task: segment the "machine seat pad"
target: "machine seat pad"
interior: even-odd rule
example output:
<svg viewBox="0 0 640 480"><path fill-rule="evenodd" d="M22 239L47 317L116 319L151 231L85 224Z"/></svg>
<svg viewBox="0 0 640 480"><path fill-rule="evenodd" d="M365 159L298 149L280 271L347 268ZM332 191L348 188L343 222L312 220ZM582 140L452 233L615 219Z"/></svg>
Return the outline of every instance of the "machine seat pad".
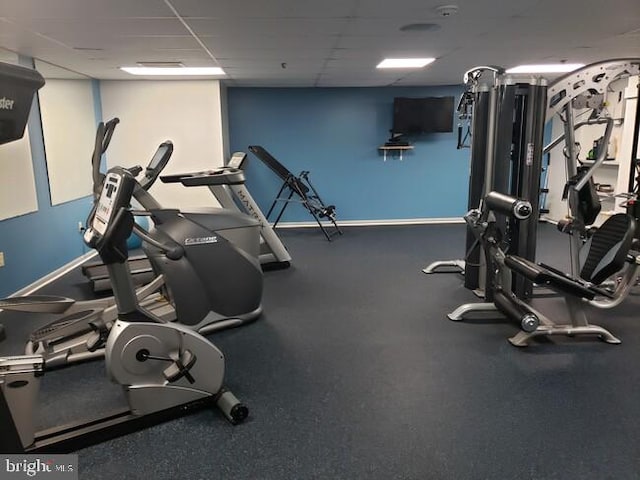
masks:
<svg viewBox="0 0 640 480"><path fill-rule="evenodd" d="M539 285L545 285L560 292L590 300L595 299L595 292L591 290L585 285L580 282L569 277L561 274L543 265L540 265L518 256L509 255L505 257L505 265L514 272L521 275Z"/></svg>
<svg viewBox="0 0 640 480"><path fill-rule="evenodd" d="M626 214L617 214L608 218L595 232L585 247L588 248L586 257L582 262L580 277L585 280L597 285L621 270L624 266L627 259L627 255L633 244L636 227L636 221L630 216Z"/></svg>

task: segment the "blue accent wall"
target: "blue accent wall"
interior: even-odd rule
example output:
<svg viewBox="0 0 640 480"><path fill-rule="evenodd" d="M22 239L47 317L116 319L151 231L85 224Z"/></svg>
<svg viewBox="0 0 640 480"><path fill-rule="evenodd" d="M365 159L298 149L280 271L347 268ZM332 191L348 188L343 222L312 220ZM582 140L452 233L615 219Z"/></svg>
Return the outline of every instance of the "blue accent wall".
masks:
<svg viewBox="0 0 640 480"><path fill-rule="evenodd" d="M462 86L416 88L228 88L229 127L231 151L248 151L248 145L261 145L296 175L302 170L311 170L310 178L325 202L336 205L339 220L368 220L459 217L466 213L468 189L469 149L456 150L457 126L455 115L452 133L427 134L410 138L415 149L405 153L403 162L390 155L385 163L378 149L388 139L392 121L394 97L456 96L456 101L462 92ZM281 185L279 179L251 153L246 171L247 186L265 214ZM287 208L283 221L308 221L312 219L300 205L293 205Z"/></svg>
<svg viewBox="0 0 640 480"><path fill-rule="evenodd" d="M5 255L5 267L0 268L0 296L6 296L31 283L88 251L78 230L78 221L84 223L92 204L90 196L55 206L51 205L44 143L39 105L37 95L32 105L28 125L30 143L37 195L38 211L6 220L0 222L0 249ZM20 64L33 69L33 62L31 58L20 57Z"/></svg>

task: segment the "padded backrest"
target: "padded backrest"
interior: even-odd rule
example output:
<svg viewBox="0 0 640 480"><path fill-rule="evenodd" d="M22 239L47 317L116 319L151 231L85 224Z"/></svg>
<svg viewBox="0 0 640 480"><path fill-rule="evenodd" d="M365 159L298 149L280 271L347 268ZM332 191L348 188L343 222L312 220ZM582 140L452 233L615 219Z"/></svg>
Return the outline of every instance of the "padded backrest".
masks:
<svg viewBox="0 0 640 480"><path fill-rule="evenodd" d="M624 214L616 214L607 219L596 231L581 251L581 260L582 268L580 274L581 278L597 285L622 269L625 263L627 254L631 247L636 228L636 222L631 216Z"/></svg>
<svg viewBox="0 0 640 480"><path fill-rule="evenodd" d="M250 151L266 165L284 181L286 181L289 177L294 175L290 171L261 146L254 145L248 147Z"/></svg>
<svg viewBox="0 0 640 480"><path fill-rule="evenodd" d="M307 186L297 177L294 175L283 165L261 146L257 145L253 145L248 147L250 151L284 181L288 183L293 188L297 188L297 193L302 194L304 197L309 190Z"/></svg>

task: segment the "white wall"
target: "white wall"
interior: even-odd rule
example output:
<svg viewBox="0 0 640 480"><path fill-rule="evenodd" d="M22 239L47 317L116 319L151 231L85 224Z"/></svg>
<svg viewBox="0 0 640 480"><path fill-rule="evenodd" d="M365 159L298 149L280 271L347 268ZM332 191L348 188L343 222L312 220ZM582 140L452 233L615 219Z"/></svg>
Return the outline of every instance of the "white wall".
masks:
<svg viewBox="0 0 640 480"><path fill-rule="evenodd" d="M91 156L94 144L96 121L91 80L57 80L47 79L46 83L39 93L42 122L51 198L51 204L55 205L90 195L92 190Z"/></svg>
<svg viewBox="0 0 640 480"><path fill-rule="evenodd" d="M38 211L34 174L28 133L25 129L25 136L20 140L0 145L0 220Z"/></svg>
<svg viewBox="0 0 640 480"><path fill-rule="evenodd" d="M224 165L224 150L220 83L215 80L161 81L100 81L103 118L106 121L114 117L121 119L107 153L108 166L146 165L160 143L170 139L174 145L174 153L165 170L164 174L206 170ZM218 205L208 189L199 187L184 187L180 184L164 184L158 180L151 192L163 206L180 208Z"/></svg>
<svg viewBox="0 0 640 480"><path fill-rule="evenodd" d="M625 122L623 126L622 140L619 145L617 153L620 164L620 167L617 184L616 191L621 192L628 190L628 184L631 173L631 159L640 157L640 144L637 151L633 156L633 142L636 112L638 107L638 85L639 81L638 77L633 77L629 79L628 87L625 90L624 96L625 100ZM619 205L623 202L619 202L616 206L616 212L621 212L625 210ZM640 129L640 124L636 127Z"/></svg>

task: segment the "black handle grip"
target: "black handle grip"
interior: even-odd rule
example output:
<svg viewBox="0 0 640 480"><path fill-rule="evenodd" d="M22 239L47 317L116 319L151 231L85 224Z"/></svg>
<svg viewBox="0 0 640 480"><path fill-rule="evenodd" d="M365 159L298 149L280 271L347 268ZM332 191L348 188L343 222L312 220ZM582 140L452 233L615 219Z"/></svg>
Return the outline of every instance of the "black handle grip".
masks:
<svg viewBox="0 0 640 480"><path fill-rule="evenodd" d="M141 166L137 165L126 169L132 176L137 177L142 171L143 170Z"/></svg>
<svg viewBox="0 0 640 480"><path fill-rule="evenodd" d="M116 116L114 118L108 121L105 125L105 134L104 139L102 143L102 154L106 151L108 147L116 127L120 120Z"/></svg>

